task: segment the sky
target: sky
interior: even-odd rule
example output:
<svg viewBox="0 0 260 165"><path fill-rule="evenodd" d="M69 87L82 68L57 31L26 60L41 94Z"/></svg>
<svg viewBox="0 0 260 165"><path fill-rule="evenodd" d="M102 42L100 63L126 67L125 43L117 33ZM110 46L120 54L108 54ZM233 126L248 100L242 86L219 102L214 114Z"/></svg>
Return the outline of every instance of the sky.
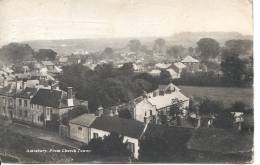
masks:
<svg viewBox="0 0 260 165"><path fill-rule="evenodd" d="M253 34L252 8L250 0L0 0L0 43L16 42L32 40L64 39L81 38L129 37L160 36L167 36L175 34L173 33L186 32L221 31L226 32L230 31L235 32L239 32L243 34Z"/></svg>

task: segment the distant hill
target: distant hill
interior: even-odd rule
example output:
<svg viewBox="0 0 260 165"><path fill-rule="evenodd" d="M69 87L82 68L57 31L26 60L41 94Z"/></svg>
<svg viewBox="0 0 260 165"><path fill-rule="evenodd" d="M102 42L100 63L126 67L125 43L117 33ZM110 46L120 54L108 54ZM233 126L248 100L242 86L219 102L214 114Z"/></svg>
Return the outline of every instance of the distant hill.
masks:
<svg viewBox="0 0 260 165"><path fill-rule="evenodd" d="M219 45L224 45L224 44L227 40L236 39L248 39L252 40L253 38L253 36L249 35L244 35L240 33L236 32L183 32L181 33L177 33L167 39L167 40L169 43L170 44L180 44L184 46L185 47L195 47L198 40L199 40L202 38L212 38L216 40L221 44Z"/></svg>
<svg viewBox="0 0 260 165"><path fill-rule="evenodd" d="M55 40L39 40L29 41L23 42L28 44L34 49L49 48L54 50L60 54L68 54L82 50L90 52L95 51L102 51L107 47L111 47L114 49L118 49L125 48L129 40L134 39L138 39L146 46L152 48L153 42L157 37L143 37L141 38L108 38L86 39L77 39ZM195 47L197 41L201 38L208 37L216 39L222 46L227 40L234 39L252 39L252 36L245 35L235 32L181 32L183 33L178 33L168 37L162 37L167 41L167 45L182 45L185 47Z"/></svg>

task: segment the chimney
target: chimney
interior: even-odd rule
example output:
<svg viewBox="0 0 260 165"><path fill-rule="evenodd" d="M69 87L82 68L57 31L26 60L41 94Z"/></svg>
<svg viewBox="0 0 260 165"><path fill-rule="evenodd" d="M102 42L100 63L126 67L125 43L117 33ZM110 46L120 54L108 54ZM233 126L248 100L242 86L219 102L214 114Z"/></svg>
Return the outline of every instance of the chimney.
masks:
<svg viewBox="0 0 260 165"><path fill-rule="evenodd" d="M94 115L101 117L99 116L103 115L103 111L105 109L101 106L100 105L96 111L96 114Z"/></svg>
<svg viewBox="0 0 260 165"><path fill-rule="evenodd" d="M24 90L26 88L27 84L27 80L22 80L21 83L21 89Z"/></svg>
<svg viewBox="0 0 260 165"><path fill-rule="evenodd" d="M67 87L67 105L70 106L74 106L73 97L73 92L72 87Z"/></svg>

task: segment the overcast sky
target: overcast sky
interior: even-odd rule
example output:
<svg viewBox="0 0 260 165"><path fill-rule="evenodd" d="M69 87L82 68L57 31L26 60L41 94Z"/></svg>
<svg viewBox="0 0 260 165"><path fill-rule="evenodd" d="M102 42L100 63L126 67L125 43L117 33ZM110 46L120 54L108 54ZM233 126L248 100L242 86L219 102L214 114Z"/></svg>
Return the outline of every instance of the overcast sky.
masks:
<svg viewBox="0 0 260 165"><path fill-rule="evenodd" d="M252 9L250 0L0 0L0 43L29 40L48 39L59 39L105 37L120 37L159 36L165 36L184 31L198 32L207 31L234 31L246 34L252 34Z"/></svg>

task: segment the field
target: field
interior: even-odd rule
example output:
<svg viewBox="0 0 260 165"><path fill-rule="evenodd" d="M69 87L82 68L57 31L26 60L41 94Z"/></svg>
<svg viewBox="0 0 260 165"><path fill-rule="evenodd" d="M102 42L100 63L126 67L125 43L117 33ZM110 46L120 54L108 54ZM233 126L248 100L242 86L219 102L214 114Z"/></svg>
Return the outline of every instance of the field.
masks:
<svg viewBox="0 0 260 165"><path fill-rule="evenodd" d="M221 87L207 87L187 86L179 86L179 87L186 96L191 97L195 97L193 98L200 97L207 97L211 99L216 100L223 102L224 106L226 107L230 107L232 104L233 103L237 101L241 101L247 104L248 106L253 107L253 88L249 88Z"/></svg>

